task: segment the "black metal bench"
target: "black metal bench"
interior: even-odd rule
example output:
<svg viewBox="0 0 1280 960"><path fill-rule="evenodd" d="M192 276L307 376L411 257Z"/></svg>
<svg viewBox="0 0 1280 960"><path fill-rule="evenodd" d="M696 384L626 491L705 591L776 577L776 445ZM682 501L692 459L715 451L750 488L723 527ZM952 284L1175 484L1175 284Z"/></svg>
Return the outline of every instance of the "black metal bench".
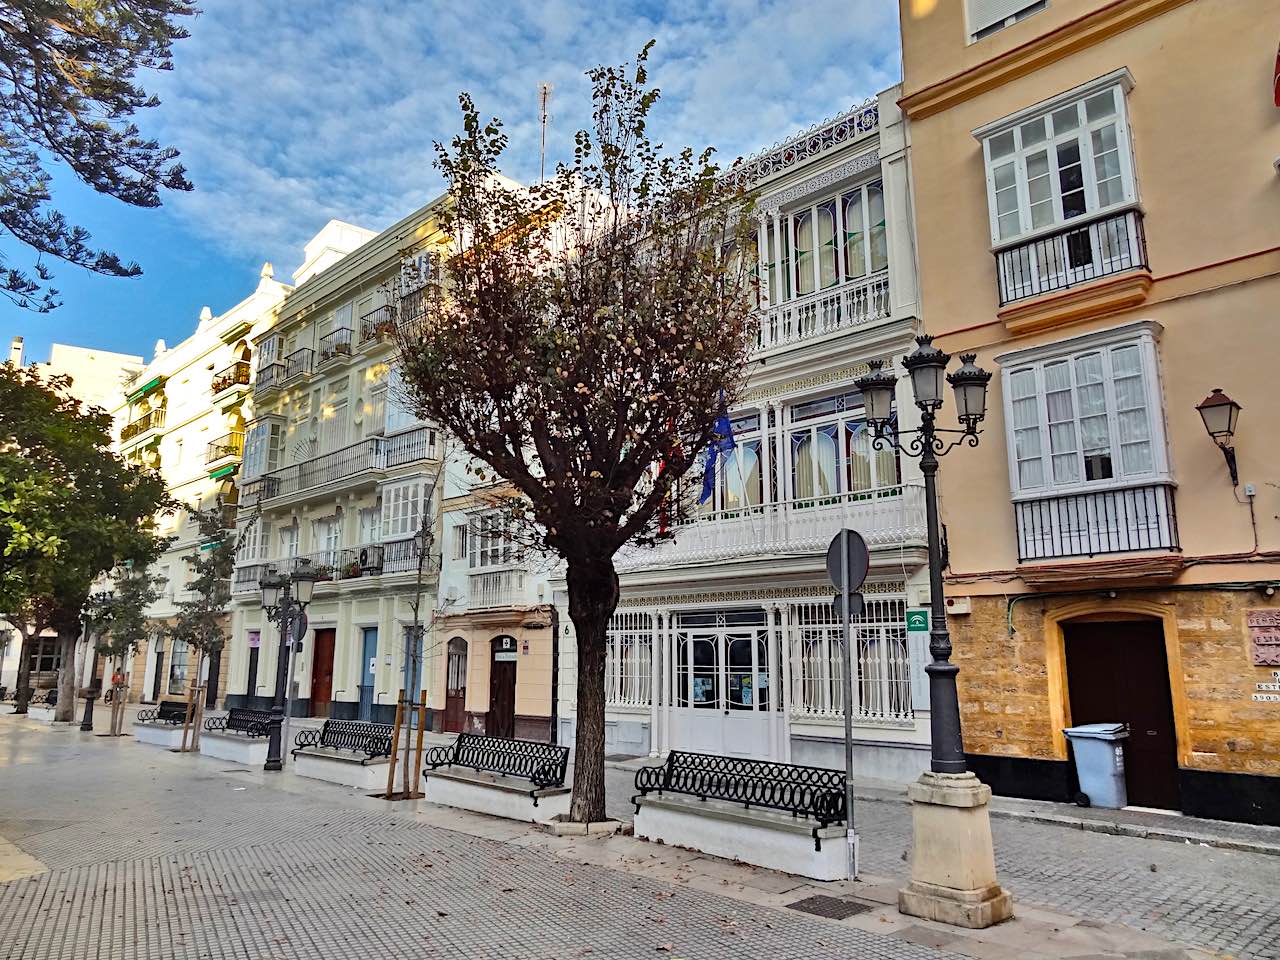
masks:
<svg viewBox="0 0 1280 960"><path fill-rule="evenodd" d="M211 717L204 721L205 731L238 734L251 738L265 737L268 733L268 726L271 716L270 711L258 710L236 707L230 707L226 715Z"/></svg>
<svg viewBox="0 0 1280 960"><path fill-rule="evenodd" d="M529 794L537 807L537 790L564 786L569 752L568 747L533 741L492 737L461 733L452 745L432 747L427 754L428 769L433 770L446 766L456 766L529 780L535 787Z"/></svg>
<svg viewBox="0 0 1280 960"><path fill-rule="evenodd" d="M389 757L391 752L392 726L387 724L353 720L332 720L326 720L320 730L310 729L302 730L295 736L295 748L291 753L295 754L304 749L317 747L365 755L359 762L364 765L380 757Z"/></svg>
<svg viewBox="0 0 1280 960"><path fill-rule="evenodd" d="M664 764L639 768L635 778L636 795L631 799L639 813L639 798L649 793L671 793L742 804L748 809L755 807L789 812L795 817L812 818L817 824L813 830L816 851L821 849L820 829L845 822L846 810L843 772L838 770L672 750Z"/></svg>
<svg viewBox="0 0 1280 960"><path fill-rule="evenodd" d="M152 722L173 725L180 725L186 723L187 703L179 701L162 701L154 707L138 711L137 720L141 722Z"/></svg>
<svg viewBox="0 0 1280 960"><path fill-rule="evenodd" d="M56 706L58 698L58 691L56 687L41 691L33 691L29 703L33 705L39 705Z"/></svg>

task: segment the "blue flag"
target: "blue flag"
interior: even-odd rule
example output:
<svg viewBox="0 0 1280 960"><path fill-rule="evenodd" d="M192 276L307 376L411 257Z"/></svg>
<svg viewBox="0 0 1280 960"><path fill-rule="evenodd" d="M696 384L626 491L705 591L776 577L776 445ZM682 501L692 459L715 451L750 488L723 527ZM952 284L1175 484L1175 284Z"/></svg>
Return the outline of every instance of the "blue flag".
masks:
<svg viewBox="0 0 1280 960"><path fill-rule="evenodd" d="M713 426L713 433L705 457L702 490L698 501L700 505L706 503L713 496L715 481L715 471L717 460L734 449L735 445L732 426L725 404L722 390L721 397L721 411Z"/></svg>

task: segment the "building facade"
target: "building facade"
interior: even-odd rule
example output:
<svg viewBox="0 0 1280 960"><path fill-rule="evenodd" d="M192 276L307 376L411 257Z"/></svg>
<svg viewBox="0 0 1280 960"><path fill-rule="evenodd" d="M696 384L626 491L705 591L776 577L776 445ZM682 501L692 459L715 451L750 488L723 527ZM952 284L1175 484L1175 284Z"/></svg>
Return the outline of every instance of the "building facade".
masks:
<svg viewBox="0 0 1280 960"><path fill-rule="evenodd" d="M261 610L260 577L271 566L288 575L305 562L322 575L307 613L309 626L294 668L293 711L295 715L392 721L401 688L426 687L421 636L427 632L435 602L439 560L430 543L438 521L442 444L435 428L418 421L408 406L396 372L389 311L383 306L389 283L399 277L407 298L426 275L427 258L440 239L431 204L378 235L334 220L306 248L305 264L295 276L296 286L278 312L278 322L251 338L253 417L246 425L243 463L239 475L238 558L232 585L232 631L227 704L266 709L274 699L280 635Z"/></svg>
<svg viewBox="0 0 1280 960"><path fill-rule="evenodd" d="M271 264L265 264L253 293L217 317L208 306L202 310L195 332L171 348L158 341L152 360L128 379L117 397L115 412L118 451L127 461L148 466L163 475L169 495L180 504L207 510L221 505L228 523L234 523L237 495L234 479L242 458L245 424L252 416L248 377L251 339L255 331L268 327L290 287L274 279ZM203 545L198 524L182 510L162 517L158 532L173 538L169 548L150 569L162 594L148 612L153 629L127 667L131 699L149 702L185 696L198 660L197 652L160 636L158 630L176 616L180 602L195 598L186 587L193 575L189 559ZM227 683L225 649L205 661L208 704L222 701ZM102 663L99 672L110 684L109 665ZM86 664L94 663L92 650L85 650Z"/></svg>
<svg viewBox="0 0 1280 960"><path fill-rule="evenodd" d="M718 470L711 498L656 549L631 549L617 557L623 593L608 636L606 737L608 753L658 755L675 748L827 766L843 766L843 641L824 564L828 543L845 526L861 532L871 551L865 610L853 630L853 718L857 769L866 776L911 779L928 765L928 710L924 643L906 632L906 612L927 590L924 500L914 464L872 447L855 382L872 361L905 354L918 328L905 135L892 94L856 107L736 166L732 174L760 192L756 241L761 292L758 340L741 400L730 412L736 446ZM561 742L573 742L576 653L563 584L556 581L560 648L558 712ZM903 425L914 424L912 403L899 404Z"/></svg>
<svg viewBox="0 0 1280 960"><path fill-rule="evenodd" d="M1274 70L1274 5L1264 0L959 0L953 3L901 0L904 81L900 106L909 119L924 324L945 351L972 351L995 375L981 445L946 458L939 478L951 555L947 591L968 753L975 769L997 792L1063 800L1077 790L1064 727L1087 722L1126 722L1125 773L1129 803L1214 817L1280 823L1280 713L1275 589L1280 572L1278 455L1266 440L1277 351L1273 325L1280 296L1280 190ZM1216 387L1243 406L1230 457L1238 462L1238 484L1196 409Z"/></svg>

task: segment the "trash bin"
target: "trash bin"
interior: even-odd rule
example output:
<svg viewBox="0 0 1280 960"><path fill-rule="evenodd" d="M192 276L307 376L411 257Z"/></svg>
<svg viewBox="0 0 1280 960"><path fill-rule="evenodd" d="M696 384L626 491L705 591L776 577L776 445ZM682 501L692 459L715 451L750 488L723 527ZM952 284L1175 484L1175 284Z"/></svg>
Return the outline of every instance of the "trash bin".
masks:
<svg viewBox="0 0 1280 960"><path fill-rule="evenodd" d="M1129 736L1127 725L1122 723L1092 723L1064 729L1064 733L1072 743L1080 790L1075 801L1081 806L1094 806L1116 809L1126 806L1127 802L1122 741Z"/></svg>

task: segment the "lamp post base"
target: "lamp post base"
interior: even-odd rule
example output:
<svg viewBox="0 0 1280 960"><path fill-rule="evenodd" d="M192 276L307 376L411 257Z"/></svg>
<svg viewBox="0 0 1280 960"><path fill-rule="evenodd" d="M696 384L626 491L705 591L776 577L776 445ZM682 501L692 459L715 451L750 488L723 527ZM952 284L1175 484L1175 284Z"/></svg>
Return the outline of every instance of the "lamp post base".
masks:
<svg viewBox="0 0 1280 960"><path fill-rule="evenodd" d="M991 790L970 772L955 774L927 772L907 788L912 807L914 841L910 883L899 891L899 912L964 928L981 929L1013 917L1011 895L997 883L988 809Z"/></svg>

